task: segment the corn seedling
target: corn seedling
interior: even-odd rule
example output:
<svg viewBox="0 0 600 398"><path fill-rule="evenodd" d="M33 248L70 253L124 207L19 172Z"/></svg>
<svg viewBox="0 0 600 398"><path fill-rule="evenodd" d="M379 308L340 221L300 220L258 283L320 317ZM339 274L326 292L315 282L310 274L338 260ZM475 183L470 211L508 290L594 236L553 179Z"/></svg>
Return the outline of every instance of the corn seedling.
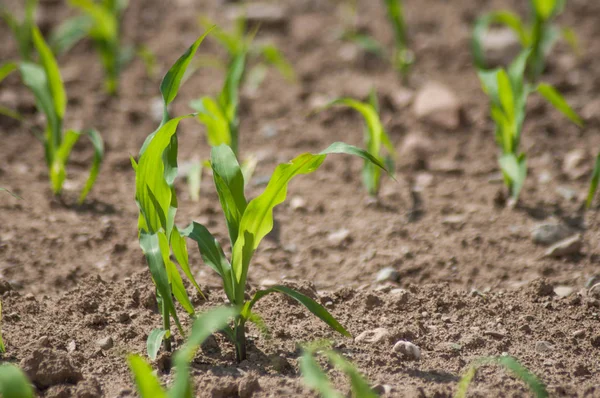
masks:
<svg viewBox="0 0 600 398"><path fill-rule="evenodd" d="M404 16L402 0L384 0L386 5L387 15L394 31L395 49L393 57L393 64L397 71L401 74L403 78L406 78L409 72L411 66L414 61L414 56L408 45L408 38Z"/></svg>
<svg viewBox="0 0 600 398"><path fill-rule="evenodd" d="M485 53L482 42L491 25L496 24L504 25L514 31L518 38L523 50L530 50L526 68L528 79L532 82L536 82L545 69L545 59L558 39L563 36L571 46L577 50L577 41L574 32L567 28L559 29L553 21L564 10L565 0L530 0L531 16L532 21L528 23L522 20L518 15L506 10L489 13L479 18L476 22L473 33L472 42L472 50L476 66L481 69L486 69Z"/></svg>
<svg viewBox="0 0 600 398"><path fill-rule="evenodd" d="M324 398L342 398L348 396L356 398L377 398L379 395L372 390L368 382L361 374L351 362L335 351L326 347L321 344L314 346L305 347L302 356L299 361L299 365L305 384L310 388L316 391ZM339 371L343 373L350 379L351 391L351 395L345 395L335 389L328 378L326 373L315 359L319 354L323 357Z"/></svg>
<svg viewBox="0 0 600 398"><path fill-rule="evenodd" d="M504 68L488 71L480 70L479 75L484 91L490 99L491 110L490 114L496 125L496 140L501 150L499 164L506 184L514 201L517 201L527 175L527 166L526 155L519 150L522 129L526 114L526 104L529 94L537 92L543 96L546 100L578 126L582 126L582 121L557 91L550 85L543 83L533 86L524 81L524 73L529 52L524 50L506 71Z"/></svg>
<svg viewBox="0 0 600 398"><path fill-rule="evenodd" d="M98 132L94 130L89 130L82 132L71 130L63 131L63 120L66 108L67 98L58 66L54 56L37 27L33 27L32 32L32 38L34 46L39 55L39 64L30 61L12 62L6 63L0 67L0 82L13 71L19 70L23 82L35 96L37 109L46 116L46 125L44 133L36 135L44 145L46 162L53 192L57 195L61 193L66 174L66 167L72 148L83 133L88 136L94 148L94 157L88 179L79 197L79 202L82 203L91 189L97 177L104 153L103 142ZM19 115L15 113L16 120L22 120ZM6 115L11 116L9 112L0 112Z"/></svg>
<svg viewBox="0 0 600 398"><path fill-rule="evenodd" d="M595 194L597 190L600 179L600 153L598 153L594 166L587 197L586 204L587 209L591 208Z"/></svg>
<svg viewBox="0 0 600 398"><path fill-rule="evenodd" d="M269 44L256 44L254 40L257 30L246 33L246 24L244 18L240 18L232 32L227 32L215 26L212 35L227 52L226 69L226 74L222 89L217 97L205 96L190 103L191 108L198 112L197 120L206 126L207 138L210 145L215 146L225 144L231 147L237 157L239 150L239 106L240 90L247 82L250 89L255 91L265 77L267 65L272 65L285 77L291 81L295 81L295 74L292 67L276 46ZM246 74L248 59L260 59L260 62ZM206 19L201 19L201 23L208 28L213 23Z"/></svg>
<svg viewBox="0 0 600 398"><path fill-rule="evenodd" d="M466 398L468 388L476 374L477 370L482 366L490 364L497 364L511 371L516 377L524 382L534 394L538 398L544 398L548 397L548 393L544 384L532 373L515 359L508 356L501 356L497 357L486 357L475 360L460 380L454 398Z"/></svg>
<svg viewBox="0 0 600 398"><path fill-rule="evenodd" d="M4 6L0 6L0 16L8 26L12 33L17 43L20 58L25 61L31 61L33 49L32 34L31 36L32 29L35 25L35 14L38 2L38 0L25 0L24 4L25 6L23 19L19 21L16 16L10 13Z"/></svg>
<svg viewBox="0 0 600 398"><path fill-rule="evenodd" d="M26 375L17 367L11 364L5 363L0 365L0 396L4 398L33 398L34 394L33 389Z"/></svg>
<svg viewBox="0 0 600 398"><path fill-rule="evenodd" d="M387 134L383 126L379 115L376 95L373 91L369 102L361 102L351 98L341 98L335 100L324 106L327 108L333 106L343 106L352 108L361 114L364 120L365 127L364 140L365 146L368 153L382 163L386 164L389 171L394 169L394 159L396 156L396 151ZM362 173L363 183L370 195L376 196L380 187L381 169L370 161L365 159ZM390 154L385 158L381 153L384 146Z"/></svg>
<svg viewBox="0 0 600 398"><path fill-rule="evenodd" d="M175 379L171 387L168 392L162 387L159 380L148 363L143 358L138 355L129 355L128 362L131 372L133 373L138 392L142 398L190 398L195 396L189 369L190 363L193 359L200 345L213 333L227 327L229 319L236 315L236 311L230 307L220 307L209 311L197 317L193 324L191 333L188 339L181 349L177 351L174 357L174 363L176 371Z"/></svg>
<svg viewBox="0 0 600 398"><path fill-rule="evenodd" d="M133 48L120 46L120 26L122 15L127 6L128 0L102 0L98 1L88 0L69 0L69 4L82 12L79 16L74 17L62 23L53 35L51 42L56 53L62 53L68 50L84 37L90 37L93 41L102 63L105 73L105 88L109 94L116 95L118 91L120 72L133 56Z"/></svg>
<svg viewBox="0 0 600 398"><path fill-rule="evenodd" d="M190 316L195 313L177 267L170 258L171 250L184 273L201 295L202 293L189 268L187 247L184 240L174 224L174 220L177 208L177 197L173 185L177 172L177 155L178 143L175 131L180 118L171 120L167 107L177 96L185 72L200 45L209 31L200 36L173 65L162 80L160 90L163 101L163 117L159 128L147 137L140 151L138 163L132 157L131 161L136 174L136 201L140 210L138 225L140 246L145 255L156 289L157 300L163 320L163 328L152 331L148 338L148 351L151 358L157 354L156 341L164 341L165 349L170 350L170 322L172 316L179 330L183 332L175 307L173 296L178 301Z"/></svg>

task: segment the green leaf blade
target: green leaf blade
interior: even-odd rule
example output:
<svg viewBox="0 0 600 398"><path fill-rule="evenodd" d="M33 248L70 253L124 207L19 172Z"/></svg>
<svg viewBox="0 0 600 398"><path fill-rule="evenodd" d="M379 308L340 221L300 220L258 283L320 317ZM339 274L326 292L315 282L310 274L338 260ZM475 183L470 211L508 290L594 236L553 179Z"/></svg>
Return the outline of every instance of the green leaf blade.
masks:
<svg viewBox="0 0 600 398"><path fill-rule="evenodd" d="M574 123L579 127L583 127L583 122L581 118L577 114L569 105L564 98L555 88L548 84L540 83L536 89L542 96L558 110L562 113Z"/></svg>

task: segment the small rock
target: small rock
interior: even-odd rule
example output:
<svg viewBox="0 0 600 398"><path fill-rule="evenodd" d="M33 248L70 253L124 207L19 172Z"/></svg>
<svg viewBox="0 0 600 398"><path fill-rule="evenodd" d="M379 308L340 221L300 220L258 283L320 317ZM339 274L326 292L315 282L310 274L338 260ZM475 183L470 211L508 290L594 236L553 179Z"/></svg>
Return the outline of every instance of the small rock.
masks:
<svg viewBox="0 0 600 398"><path fill-rule="evenodd" d="M531 282L530 286L535 295L542 297L551 296L554 294L554 290L553 286L544 279L543 278L541 279L537 279Z"/></svg>
<svg viewBox="0 0 600 398"><path fill-rule="evenodd" d="M483 332L484 335L490 336L496 339L504 339L506 336L506 334L502 332L493 330L488 330Z"/></svg>
<svg viewBox="0 0 600 398"><path fill-rule="evenodd" d="M76 351L77 347L76 342L73 340L72 340L68 343L67 347L67 351L68 353L72 353Z"/></svg>
<svg viewBox="0 0 600 398"><path fill-rule="evenodd" d="M483 36L482 41L482 46L489 66L498 66L508 64L521 50L521 45L518 38L511 28L496 28L487 30Z"/></svg>
<svg viewBox="0 0 600 398"><path fill-rule="evenodd" d="M275 286L278 284L278 281L270 279L263 279L262 281L261 279L260 285L261 287L268 288Z"/></svg>
<svg viewBox="0 0 600 398"><path fill-rule="evenodd" d="M374 386L373 385L372 389L374 392L380 396L390 394L392 391L392 386L387 384L378 384Z"/></svg>
<svg viewBox="0 0 600 398"><path fill-rule="evenodd" d="M403 160L419 169L425 168L432 153L433 142L422 133L409 133L404 139L400 151L400 156Z"/></svg>
<svg viewBox="0 0 600 398"><path fill-rule="evenodd" d="M591 345L596 348L600 348L600 335L594 335L590 340Z"/></svg>
<svg viewBox="0 0 600 398"><path fill-rule="evenodd" d="M290 207L292 210L299 211L305 211L306 209L306 201L303 197L295 196L291 198L290 203Z"/></svg>
<svg viewBox="0 0 600 398"><path fill-rule="evenodd" d="M537 352L544 353L551 352L554 348L549 342L545 341L537 341L535 345L535 349Z"/></svg>
<svg viewBox="0 0 600 398"><path fill-rule="evenodd" d="M442 223L443 225L456 226L460 226L464 224L465 222L465 216L463 215L457 214L459 215L451 215L447 216L442 219Z"/></svg>
<svg viewBox="0 0 600 398"><path fill-rule="evenodd" d="M590 166L589 164L587 155L585 150L581 149L576 149L567 153L564 158L562 168L564 173L569 177L574 180L576 180L584 176L588 171Z"/></svg>
<svg viewBox="0 0 600 398"><path fill-rule="evenodd" d="M600 283L597 283L591 287L588 291L588 295L591 297L598 299L600 299Z"/></svg>
<svg viewBox="0 0 600 398"><path fill-rule="evenodd" d="M64 383L74 384L81 380L82 376L79 370L74 367L66 353L46 348L42 348L32 352L20 362L20 367L27 375L31 381L40 389L45 389L51 386Z"/></svg>
<svg viewBox="0 0 600 398"><path fill-rule="evenodd" d="M433 183L434 177L432 174L426 173L420 173L416 175L414 183L413 190L420 192L424 191L425 188L430 187Z"/></svg>
<svg viewBox="0 0 600 398"><path fill-rule="evenodd" d="M460 114L461 106L458 97L448 87L436 82L428 82L417 92L413 105L413 110L418 119L426 120L436 125L449 129L455 129L459 127L460 123Z"/></svg>
<svg viewBox="0 0 600 398"><path fill-rule="evenodd" d="M574 288L567 286L558 286L554 288L554 293L559 297L567 297L573 293L574 292Z"/></svg>
<svg viewBox="0 0 600 398"><path fill-rule="evenodd" d="M238 388L238 394L240 398L251 398L255 393L261 389L260 384L257 378L253 375L249 375L241 379L239 383Z"/></svg>
<svg viewBox="0 0 600 398"><path fill-rule="evenodd" d="M415 94L412 90L402 87L395 90L387 95L388 100L393 106L396 110L400 110L404 109L409 106L413 99Z"/></svg>
<svg viewBox="0 0 600 398"><path fill-rule="evenodd" d="M583 247L583 242L581 234L576 234L576 235L558 242L552 246L544 253L544 257L559 257L571 255L580 253L580 252Z"/></svg>
<svg viewBox="0 0 600 398"><path fill-rule="evenodd" d="M415 360L419 360L421 357L421 352L419 347L411 342L407 341L399 340L393 347L393 351L400 354L404 357L408 359Z"/></svg>
<svg viewBox="0 0 600 398"><path fill-rule="evenodd" d="M580 338L585 336L585 329L580 329L573 332L572 335L575 338Z"/></svg>
<svg viewBox="0 0 600 398"><path fill-rule="evenodd" d="M162 98L160 97L153 97L150 101L150 115L153 121L158 123L162 121L163 117L164 103Z"/></svg>
<svg viewBox="0 0 600 398"><path fill-rule="evenodd" d="M368 293L366 297L365 304L366 309L369 310L379 307L383 304L382 300L375 294L371 293Z"/></svg>
<svg viewBox="0 0 600 398"><path fill-rule="evenodd" d="M531 233L531 237L534 243L544 245L551 245L564 239L565 239L574 233L568 226L558 222L551 222L549 223L540 224L533 228Z"/></svg>
<svg viewBox="0 0 600 398"><path fill-rule="evenodd" d="M328 242L333 246L337 247L342 245L343 244L351 242L352 238L351 237L351 232L347 229L343 228L341 229L333 232L328 235L327 238Z"/></svg>
<svg viewBox="0 0 600 398"><path fill-rule="evenodd" d="M386 342L390 340L391 336L390 332L384 328L376 328L376 329L364 331L358 335L355 339L355 343L363 343L372 344Z"/></svg>
<svg viewBox="0 0 600 398"><path fill-rule="evenodd" d="M292 369L292 367L288 361L283 356L274 354L274 355L269 356L270 362L273 367L277 372L282 373L286 372Z"/></svg>
<svg viewBox="0 0 600 398"><path fill-rule="evenodd" d="M568 201L572 201L576 200L578 193L576 190L563 186L558 186L555 191L559 195L563 198Z"/></svg>
<svg viewBox="0 0 600 398"><path fill-rule="evenodd" d="M113 337L108 336L108 337L98 340L96 344L102 349L104 350L108 350L112 348L114 346L114 342L112 338Z"/></svg>
<svg viewBox="0 0 600 398"><path fill-rule="evenodd" d="M389 281L393 282L397 282L400 276L399 272L394 268L392 267L387 267L385 268L384 268L378 272L376 278L376 282L385 282Z"/></svg>

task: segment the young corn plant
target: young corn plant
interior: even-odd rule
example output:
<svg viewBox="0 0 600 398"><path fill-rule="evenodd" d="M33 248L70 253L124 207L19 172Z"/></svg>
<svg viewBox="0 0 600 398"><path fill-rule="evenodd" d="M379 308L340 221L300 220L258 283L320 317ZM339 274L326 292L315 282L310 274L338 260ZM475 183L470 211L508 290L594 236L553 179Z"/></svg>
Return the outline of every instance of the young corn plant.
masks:
<svg viewBox="0 0 600 398"><path fill-rule="evenodd" d="M369 102L363 102L350 98L342 98L334 100L324 107L327 108L334 106L340 106L349 107L360 113L364 120L365 127L364 142L367 152L375 158L381 163L385 163L388 170L394 170L394 159L396 156L396 151L387 134L382 124L379 114L376 94L372 91ZM368 160L365 160L362 173L363 184L371 196L376 196L379 190L382 171L377 165ZM385 157L381 154L384 146L388 152L388 156Z"/></svg>
<svg viewBox="0 0 600 398"><path fill-rule="evenodd" d="M395 68L405 80L407 78L410 68L414 61L414 56L409 47L408 38L404 16L402 0L384 0L386 7L387 15L394 31L395 49L393 56L393 64Z"/></svg>
<svg viewBox="0 0 600 398"><path fill-rule="evenodd" d="M9 363L0 364L0 396L4 398L33 398L34 394L33 389L26 375L17 367Z"/></svg>
<svg viewBox="0 0 600 398"><path fill-rule="evenodd" d="M87 181L79 197L79 203L83 202L94 184L102 162L104 153L103 142L98 132L94 130L79 131L71 130L63 131L63 120L66 109L67 98L58 66L55 57L37 27L32 28L32 39L34 47L39 55L39 62L35 63L30 61L10 62L0 66L0 82L9 74L18 69L23 82L35 96L37 109L46 116L46 126L43 134L36 134L45 147L45 156L53 192L58 196L61 192L66 176L66 166L72 149L83 133L89 138L94 148L94 157ZM4 111L0 108L0 113L22 120L18 114Z"/></svg>
<svg viewBox="0 0 600 398"><path fill-rule="evenodd" d="M573 48L577 49L577 41L574 32L567 28L560 29L554 22L555 18L563 11L566 0L530 0L531 16L532 21L528 23L524 21L516 14L506 10L492 12L481 17L477 20L473 31L472 42L472 51L476 66L481 69L486 69L485 52L483 46L483 39L492 24L504 25L515 32L523 49L530 51L526 67L528 80L532 83L536 82L545 69L545 59L558 39L562 36Z"/></svg>
<svg viewBox="0 0 600 398"><path fill-rule="evenodd" d="M537 398L545 398L549 396L546 388L542 381L539 380L537 376L532 373L515 359L508 356L499 356L497 357L484 357L474 361L459 382L454 398L466 398L469 385L475 376L478 369L482 366L490 364L496 364L501 366L512 372L515 376L526 384L535 396Z"/></svg>
<svg viewBox="0 0 600 398"><path fill-rule="evenodd" d="M527 175L527 165L526 154L519 151L522 129L526 114L526 104L529 94L536 92L540 94L552 105L578 126L582 126L582 121L557 91L550 85L542 83L533 86L524 81L524 74L529 51L523 51L506 71L504 68L489 71L485 70L479 70L479 77L484 91L490 99L491 117L496 125L496 140L501 150L499 164L506 184L514 201L517 201Z"/></svg>
<svg viewBox="0 0 600 398"><path fill-rule="evenodd" d="M181 349L177 351L174 357L174 365L176 370L175 379L170 389L166 391L161 385L159 380L148 363L140 355L129 355L128 363L135 380L139 395L143 398L191 398L195 396L190 373L189 365L201 344L213 333L227 327L230 318L236 315L235 309L228 307L219 307L197 317L193 324L190 336Z"/></svg>
<svg viewBox="0 0 600 398"><path fill-rule="evenodd" d="M316 344L304 348L302 356L299 361L299 365L305 384L312 389L319 393L322 398L341 398L349 396L356 398L377 398L379 395L370 387L368 382L361 374L351 362L335 351L321 344ZM327 374L319 365L316 358L319 354L323 357L339 371L343 373L350 379L351 391L350 395L345 395L335 389L328 378Z"/></svg>
<svg viewBox="0 0 600 398"><path fill-rule="evenodd" d="M25 0L24 5L24 16L21 21L14 15L10 13L6 7L0 5L0 18L3 19L11 31L17 43L20 58L24 61L31 61L33 53L32 29L35 25L35 14L38 2L38 0Z"/></svg>
<svg viewBox="0 0 600 398"><path fill-rule="evenodd" d="M127 6L128 0L102 0L98 1L88 0L68 0L71 6L77 9L83 13L62 23L53 35L51 42L56 53L64 53L84 37L90 37L93 41L99 56L105 72L105 89L111 95L116 95L118 92L120 72L133 56L133 49L129 47L122 47L120 41L120 26L123 13Z"/></svg>
<svg viewBox="0 0 600 398"><path fill-rule="evenodd" d="M232 32L227 32L217 27L213 28L212 35L225 50L227 54L226 67L226 76L221 91L217 97L208 96L192 101L189 106L198 113L197 120L206 126L208 142L212 146L225 144L231 147L237 157L239 150L239 101L241 88L248 84L251 90L256 90L265 77L267 65L273 65L287 80L295 81L295 73L292 67L277 47L271 44L256 44L254 40L257 30L246 33L246 24L244 18L240 18ZM248 61L257 59L261 60L246 74ZM206 19L201 19L201 23L206 27L213 26L212 22Z"/></svg>
<svg viewBox="0 0 600 398"><path fill-rule="evenodd" d="M596 193L600 180L600 153L598 153L595 162L591 179L587 197L586 204L586 209L590 209L593 203L594 197Z"/></svg>

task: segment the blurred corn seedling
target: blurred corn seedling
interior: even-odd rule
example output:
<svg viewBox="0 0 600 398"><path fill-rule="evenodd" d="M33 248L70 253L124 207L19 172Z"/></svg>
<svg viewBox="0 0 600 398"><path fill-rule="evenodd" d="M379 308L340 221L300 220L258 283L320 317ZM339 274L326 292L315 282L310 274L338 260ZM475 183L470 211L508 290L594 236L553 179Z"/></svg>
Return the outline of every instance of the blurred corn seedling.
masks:
<svg viewBox="0 0 600 398"><path fill-rule="evenodd" d="M33 130L37 137L44 145L46 162L53 192L58 196L61 192L66 176L66 165L73 147L83 134L89 138L94 148L94 156L91 169L86 183L79 197L79 203L83 202L94 184L102 162L104 153L103 141L98 132L94 130L79 131L71 130L63 131L63 120L66 109L67 97L56 59L37 27L32 27L32 42L40 58L37 63L32 61L10 62L0 65L0 82L8 75L14 71L18 70L24 85L28 87L34 96L38 110L45 115L46 126L43 133ZM23 118L16 112L0 108L0 113L24 122Z"/></svg>
<svg viewBox="0 0 600 398"><path fill-rule="evenodd" d="M576 50L578 49L576 36L573 31L567 28L560 29L554 22L555 18L563 11L566 0L530 0L531 16L531 22L525 22L515 13L505 10L493 12L484 15L476 21L472 38L472 51L476 66L484 70L487 66L483 44L484 37L492 25L503 25L514 31L521 45L523 50L529 50L529 54L526 67L528 80L532 83L536 82L545 69L545 59L558 39L562 37Z"/></svg>
<svg viewBox="0 0 600 398"><path fill-rule="evenodd" d="M470 366L459 382L457 387L457 391L453 398L466 398L468 389L479 368L489 364L497 364L507 369L527 385L536 398L545 398L549 396L545 386L542 381L539 380L537 376L532 373L515 359L508 356L499 356L497 357L485 357L475 360Z"/></svg>
<svg viewBox="0 0 600 398"><path fill-rule="evenodd" d="M86 36L91 38L98 53L105 72L105 88L109 94L114 95L118 94L119 78L122 68L133 58L134 52L133 47L125 47L121 45L120 40L121 21L123 13L127 6L128 0L102 0L98 1L88 0L68 0L69 4L80 11L81 15L76 16L62 23L53 34L50 41L55 52L60 54L67 51Z"/></svg>
<svg viewBox="0 0 600 398"><path fill-rule="evenodd" d="M376 93L372 91L369 102L361 102L351 98L342 98L334 100L324 107L327 108L334 106L342 106L349 107L360 113L364 120L364 142L367 152L381 163L385 163L388 170L394 170L394 159L397 155L394 147L389 138L382 124L378 111L378 106ZM368 160L365 160L362 173L363 184L371 196L376 196L379 190L382 171L379 167ZM388 156L384 157L382 152L384 146L388 152Z"/></svg>
<svg viewBox="0 0 600 398"><path fill-rule="evenodd" d="M414 56L408 45L408 36L404 16L402 0L384 0L386 5L387 15L394 31L395 49L393 56L393 66L399 71L403 78L406 78L414 61Z"/></svg>
<svg viewBox="0 0 600 398"><path fill-rule="evenodd" d="M247 32L245 17L237 19L234 30L228 32L218 27L214 27L211 34L228 54L225 62L216 59L208 63L204 57L204 64L219 65L225 65L226 75L221 91L217 97L205 96L190 103L191 108L198 112L197 119L206 126L207 138L210 145L215 146L225 144L231 147L236 155L239 156L239 105L241 88L245 86L251 91L256 91L265 77L267 66L274 66L288 81L295 81L296 77L293 68L276 46L269 44L258 44L254 39L258 29ZM215 26L212 22L204 17L199 20L204 27ZM249 61L254 61L255 65L247 72Z"/></svg>
<svg viewBox="0 0 600 398"><path fill-rule="evenodd" d="M33 53L32 29L35 25L35 16L38 0L24 0L24 16L22 20L19 20L16 15L12 14L4 5L0 5L0 16L8 26L12 33L16 41L21 60L26 61L31 61Z"/></svg>
<svg viewBox="0 0 600 398"><path fill-rule="evenodd" d="M575 124L582 127L582 121L565 100L552 86L542 83L533 86L523 80L529 51L523 51L507 69L479 70L479 77L484 91L490 99L490 114L496 125L496 140L501 150L499 164L506 184L514 201L517 201L527 175L527 163L526 154L519 151L523 125L526 115L526 104L529 94L536 92L542 95L547 101L571 120Z"/></svg>
<svg viewBox="0 0 600 398"><path fill-rule="evenodd" d="M310 388L318 392L321 397L326 398L341 398L345 397L364 398L377 398L379 395L370 387L368 382L352 363L337 352L322 343L318 343L304 347L302 356L299 361L299 365L303 378L305 384ZM335 389L329 379L327 374L315 359L319 356L325 358L335 369L341 372L349 378L350 382L350 395L343 394Z"/></svg>

